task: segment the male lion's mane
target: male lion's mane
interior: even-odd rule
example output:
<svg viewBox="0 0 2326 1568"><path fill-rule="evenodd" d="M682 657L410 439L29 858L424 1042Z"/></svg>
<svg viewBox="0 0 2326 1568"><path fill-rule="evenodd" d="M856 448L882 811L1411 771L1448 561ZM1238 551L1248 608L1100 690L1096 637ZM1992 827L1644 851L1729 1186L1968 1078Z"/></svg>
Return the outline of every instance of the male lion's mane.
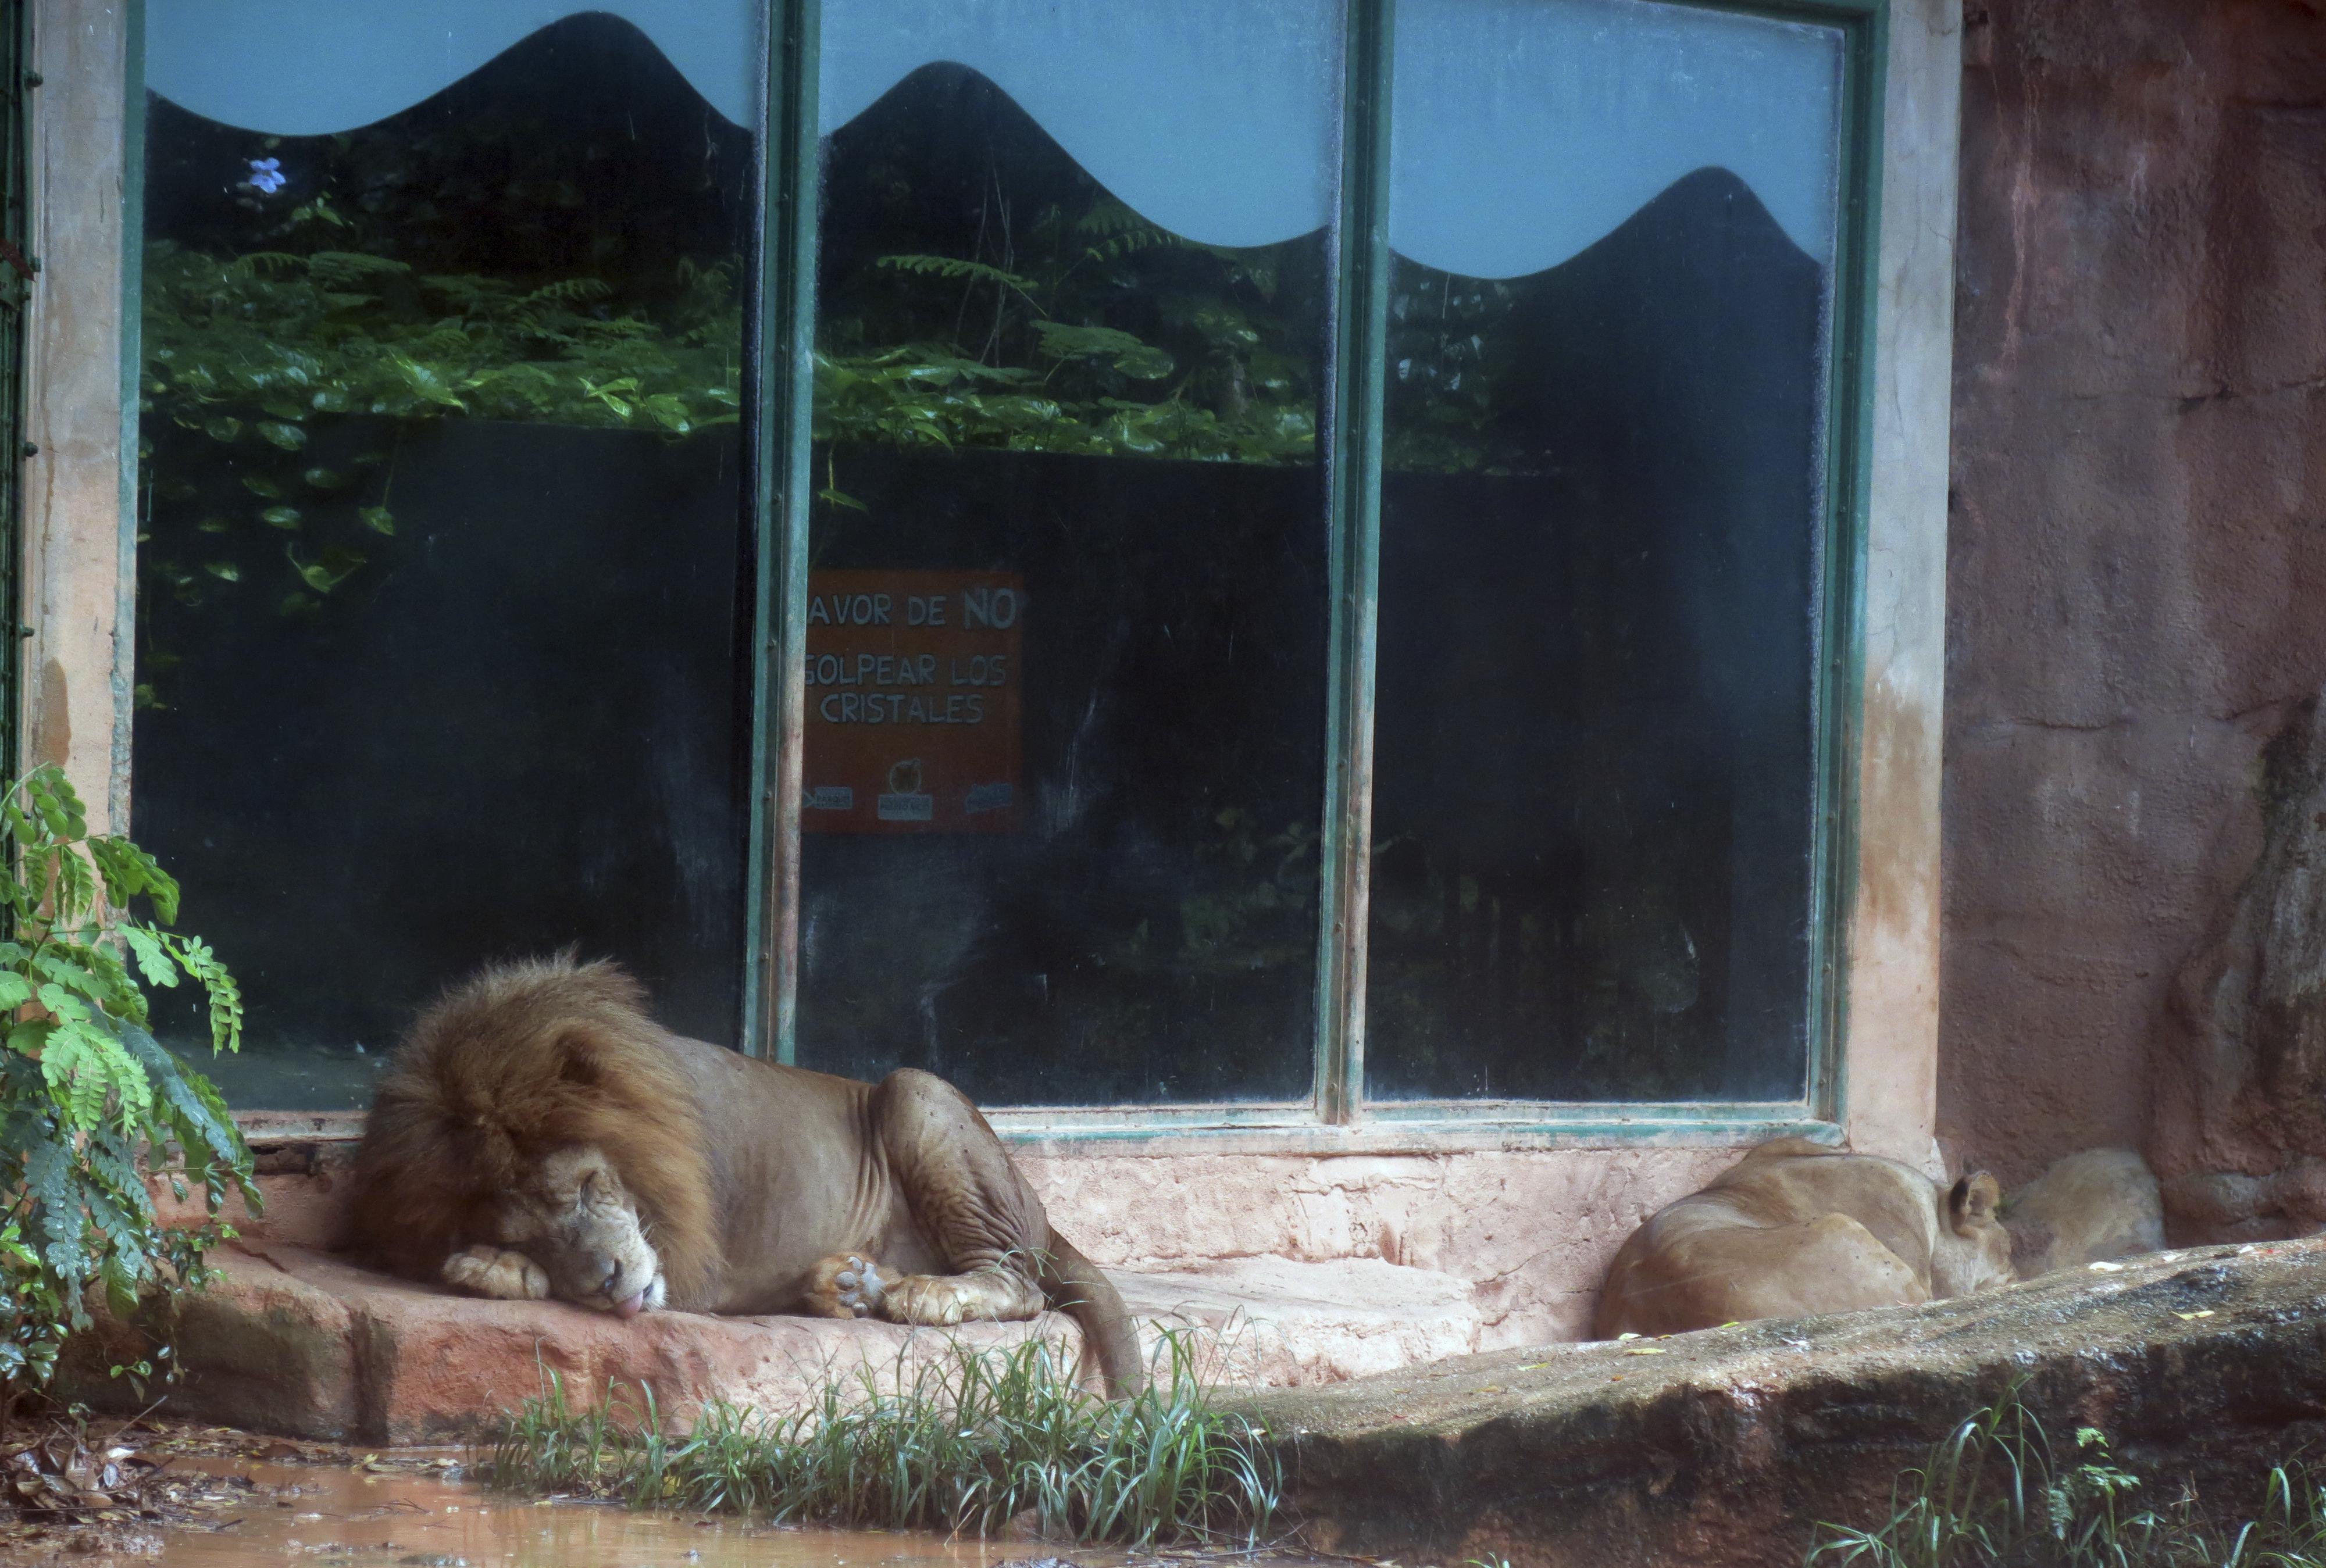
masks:
<svg viewBox="0 0 2326 1568"><path fill-rule="evenodd" d="M497 1200L517 1189L542 1158L563 1146L595 1146L627 1186L660 1261L673 1306L697 1301L719 1271L719 1248L700 1113L635 980L611 962L575 963L571 955L495 966L448 992L421 1017L384 1074L355 1164L349 1213L356 1243L393 1273L433 1282L445 1257L470 1244L496 1242L488 1220Z"/></svg>

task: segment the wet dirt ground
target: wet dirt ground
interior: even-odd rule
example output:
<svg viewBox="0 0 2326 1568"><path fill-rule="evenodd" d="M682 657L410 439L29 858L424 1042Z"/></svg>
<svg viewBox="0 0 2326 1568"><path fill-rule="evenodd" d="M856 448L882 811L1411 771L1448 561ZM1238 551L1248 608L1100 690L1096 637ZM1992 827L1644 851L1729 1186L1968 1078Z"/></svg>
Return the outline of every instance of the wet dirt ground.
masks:
<svg viewBox="0 0 2326 1568"><path fill-rule="evenodd" d="M991 1568L1002 1563L1051 1568L1348 1568L1348 1561L1295 1554L1134 1553L1023 1541L948 1540L935 1535L774 1526L728 1517L638 1513L601 1503L498 1494L459 1478L463 1456L451 1451L368 1452L255 1439L218 1430L171 1432L146 1429L74 1433L75 1447L46 1443L98 1484L116 1477L115 1506L88 1508L71 1517L55 1508L23 1508L0 1527L0 1568L42 1563L165 1563L191 1568Z"/></svg>

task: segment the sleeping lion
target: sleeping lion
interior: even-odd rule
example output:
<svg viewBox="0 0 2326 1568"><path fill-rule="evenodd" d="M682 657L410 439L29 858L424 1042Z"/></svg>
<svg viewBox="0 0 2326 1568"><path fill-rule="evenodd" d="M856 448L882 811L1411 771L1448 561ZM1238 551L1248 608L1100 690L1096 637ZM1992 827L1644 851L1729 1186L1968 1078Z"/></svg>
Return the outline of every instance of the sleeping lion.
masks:
<svg viewBox="0 0 2326 1568"><path fill-rule="evenodd" d="M771 1063L665 1032L647 1016L642 988L614 965L559 959L491 967L450 993L421 1019L384 1076L355 1164L349 1242L388 1271L500 1299L556 1299L623 1316L657 1308L740 1315L790 1312L929 1325L1030 1318L1053 1306L1074 1317L1111 1396L1134 1391L1144 1380L1137 1341L1120 1295L1102 1273L1059 1234L970 1099L935 1075L903 1069L874 1085Z"/></svg>
<svg viewBox="0 0 2326 1568"><path fill-rule="evenodd" d="M1595 1318L1595 1338L1670 1334L1756 1319L1800 1317L1939 1299L2007 1284L2014 1278L2011 1238L1996 1217L1999 1185L1984 1171L1944 1187L1897 1161L1834 1150L1800 1139L1782 1139L1757 1147L1702 1191L1658 1211L1628 1239L1611 1266Z"/></svg>

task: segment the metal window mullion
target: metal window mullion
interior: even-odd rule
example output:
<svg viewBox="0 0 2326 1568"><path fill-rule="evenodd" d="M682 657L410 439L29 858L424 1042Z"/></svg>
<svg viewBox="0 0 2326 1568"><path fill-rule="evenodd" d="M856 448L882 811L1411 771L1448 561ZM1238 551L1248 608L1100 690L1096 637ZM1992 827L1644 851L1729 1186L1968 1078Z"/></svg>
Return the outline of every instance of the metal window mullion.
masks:
<svg viewBox="0 0 2326 1568"><path fill-rule="evenodd" d="M814 320L818 156L817 63L820 0L772 0L762 105L759 260L752 304L755 383L753 449L756 531L750 868L743 1049L788 1062L795 1056L803 694L814 376Z"/></svg>
<svg viewBox="0 0 2326 1568"><path fill-rule="evenodd" d="M1345 17L1337 218L1329 248L1335 288L1331 359L1323 422L1331 603L1328 655L1327 755L1320 874L1320 933L1316 1084L1317 1115L1327 1123L1352 1123L1362 1109L1377 622L1377 571L1389 253L1387 237L1391 69L1394 0L1347 0Z"/></svg>
<svg viewBox="0 0 2326 1568"><path fill-rule="evenodd" d="M1865 609L1874 418L1872 366L1878 292L1882 139L1887 68L1887 5L1875 5L1843 20L1842 138L1827 397L1823 646L1817 708L1822 753L1818 775L1810 922L1812 951L1807 1108L1811 1115L1838 1122L1846 1115L1849 944L1857 875L1859 780L1865 645Z"/></svg>

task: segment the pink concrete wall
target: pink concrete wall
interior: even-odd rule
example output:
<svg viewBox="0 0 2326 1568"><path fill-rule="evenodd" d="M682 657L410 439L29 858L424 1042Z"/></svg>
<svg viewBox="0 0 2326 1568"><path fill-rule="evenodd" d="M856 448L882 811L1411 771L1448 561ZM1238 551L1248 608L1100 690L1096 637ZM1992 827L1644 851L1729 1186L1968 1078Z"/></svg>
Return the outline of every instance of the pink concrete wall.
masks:
<svg viewBox="0 0 2326 1568"><path fill-rule="evenodd" d="M2314 0L1993 0L1966 15L1952 504L1949 537L1940 1118L1942 1139L2013 1179L2082 1146L2143 1142L2193 1037L2170 1003L2176 974L2221 918L2259 847L2256 757L2301 699L2326 684L2326 19Z"/></svg>
<svg viewBox="0 0 2326 1568"><path fill-rule="evenodd" d="M1101 1265L1162 1270L1204 1259L1279 1256L1309 1263L1365 1257L1448 1274L1471 1283L1484 1321L1478 1350L1586 1337L1592 1306L1607 1262L1632 1229L1654 1210L1696 1189L1736 1158L1735 1149L1667 1149L1521 1151L1370 1155L1016 1155L1059 1229Z"/></svg>

